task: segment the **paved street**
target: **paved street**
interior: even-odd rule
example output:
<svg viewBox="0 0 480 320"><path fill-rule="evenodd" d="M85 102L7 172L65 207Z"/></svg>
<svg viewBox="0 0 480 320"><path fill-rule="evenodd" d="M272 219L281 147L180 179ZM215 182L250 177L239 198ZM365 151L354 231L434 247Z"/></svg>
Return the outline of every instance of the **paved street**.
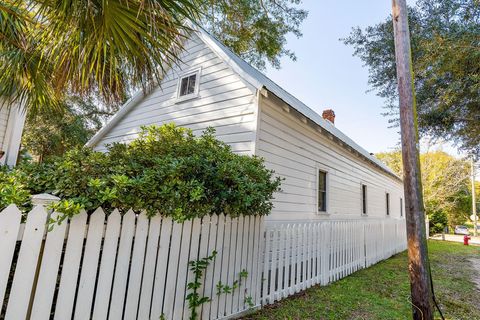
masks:
<svg viewBox="0 0 480 320"><path fill-rule="evenodd" d="M463 237L465 236L461 235L445 234L445 239L446 241L459 242L463 243ZM470 238L469 244L478 245L480 246L480 238L479 236L475 237L471 236L471 240ZM429 238L437 240L442 240L442 235L440 234L438 234L431 237Z"/></svg>

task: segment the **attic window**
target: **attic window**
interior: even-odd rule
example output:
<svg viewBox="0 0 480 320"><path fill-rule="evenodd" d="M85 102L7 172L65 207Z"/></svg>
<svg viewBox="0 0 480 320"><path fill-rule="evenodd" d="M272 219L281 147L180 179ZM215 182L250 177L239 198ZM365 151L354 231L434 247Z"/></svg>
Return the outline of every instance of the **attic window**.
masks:
<svg viewBox="0 0 480 320"><path fill-rule="evenodd" d="M185 74L179 78L177 98L180 101L197 97L199 90L199 85L200 69L195 71Z"/></svg>

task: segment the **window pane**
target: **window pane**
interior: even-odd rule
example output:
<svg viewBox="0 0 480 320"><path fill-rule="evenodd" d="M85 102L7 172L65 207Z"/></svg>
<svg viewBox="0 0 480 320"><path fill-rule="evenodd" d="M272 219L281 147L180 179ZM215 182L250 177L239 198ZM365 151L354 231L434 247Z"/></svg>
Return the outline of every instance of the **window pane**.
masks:
<svg viewBox="0 0 480 320"><path fill-rule="evenodd" d="M320 191L318 196L319 200L318 206L318 210L324 212L326 211L326 192Z"/></svg>
<svg viewBox="0 0 480 320"><path fill-rule="evenodd" d="M362 185L362 213L365 214L367 213L367 202L366 204L367 198L366 200L367 194L367 187L366 185Z"/></svg>
<svg viewBox="0 0 480 320"><path fill-rule="evenodd" d="M196 78L196 74L182 78L181 80L180 89L180 95L178 96L183 96L196 93L195 92Z"/></svg>
<svg viewBox="0 0 480 320"><path fill-rule="evenodd" d="M319 171L319 185L318 187L320 191L326 191L326 173L322 171Z"/></svg>
<svg viewBox="0 0 480 320"><path fill-rule="evenodd" d="M182 78L181 81L180 92L180 96L183 96L187 94L188 82L188 78L186 77L184 78Z"/></svg>
<svg viewBox="0 0 480 320"><path fill-rule="evenodd" d="M389 198L389 193L387 193L386 196L386 214L389 215L390 213Z"/></svg>
<svg viewBox="0 0 480 320"><path fill-rule="evenodd" d="M327 195L326 193L327 189L326 182L326 177L327 173L319 170L318 175L318 210L324 212L326 211L326 199Z"/></svg>
<svg viewBox="0 0 480 320"><path fill-rule="evenodd" d="M403 217L403 200L404 199L400 198L400 216Z"/></svg>
<svg viewBox="0 0 480 320"><path fill-rule="evenodd" d="M187 94L193 94L195 91L196 75L192 75L188 77L188 85Z"/></svg>

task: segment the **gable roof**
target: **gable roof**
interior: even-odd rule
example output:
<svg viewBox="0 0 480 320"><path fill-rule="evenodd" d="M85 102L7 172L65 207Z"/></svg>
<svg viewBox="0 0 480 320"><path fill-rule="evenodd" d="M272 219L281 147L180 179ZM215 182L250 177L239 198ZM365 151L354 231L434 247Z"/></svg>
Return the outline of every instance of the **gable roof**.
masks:
<svg viewBox="0 0 480 320"><path fill-rule="evenodd" d="M313 122L345 144L357 152L367 160L390 175L401 180L391 169L382 162L356 143L333 125L324 119L317 113L295 97L282 88L262 73L243 60L202 28L198 27L194 27L197 36L215 53L249 84L258 90L265 89L273 94L301 114ZM143 93L140 91L124 104L111 120L87 142L87 146L93 146L117 123L143 97Z"/></svg>
<svg viewBox="0 0 480 320"><path fill-rule="evenodd" d="M331 134L347 145L352 148L367 159L380 168L396 178L400 179L391 169L347 136L332 124L325 120L317 113L295 97L282 88L266 76L239 57L220 42L204 30L199 28L198 33L199 37L218 55L224 60L241 76L258 90L264 88L269 91L282 100L287 104Z"/></svg>

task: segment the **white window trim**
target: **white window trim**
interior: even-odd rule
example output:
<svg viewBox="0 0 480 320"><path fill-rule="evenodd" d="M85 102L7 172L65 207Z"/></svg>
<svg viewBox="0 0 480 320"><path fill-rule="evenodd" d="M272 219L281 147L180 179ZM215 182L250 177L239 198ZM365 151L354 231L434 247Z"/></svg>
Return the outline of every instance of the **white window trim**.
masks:
<svg viewBox="0 0 480 320"><path fill-rule="evenodd" d="M177 83L176 103L178 103L197 98L199 95L199 89L201 72L201 68L191 70L179 75ZM182 79L193 75L196 75L196 80L194 92L190 94L182 96L180 96L180 91Z"/></svg>
<svg viewBox="0 0 480 320"><path fill-rule="evenodd" d="M385 200L385 215L386 217L390 217L392 215L391 200L391 193L387 191L385 191L384 202ZM387 200L387 194L388 196L388 201ZM388 205L387 206L387 201L388 203Z"/></svg>
<svg viewBox="0 0 480 320"><path fill-rule="evenodd" d="M316 200L315 207L315 211L317 215L330 215L330 178L331 171L325 166L317 163L315 169L316 167L316 183L315 188L316 194L315 198ZM319 184L319 172L321 171L325 173L326 173L326 201L326 210L321 212L318 208L319 198L319 192L318 188Z"/></svg>
<svg viewBox="0 0 480 320"><path fill-rule="evenodd" d="M361 216L368 216L369 209L368 206L368 185L366 182L362 181L360 183L360 210ZM365 203L366 211L367 212L363 213L363 186L366 186Z"/></svg>
<svg viewBox="0 0 480 320"><path fill-rule="evenodd" d="M403 197L398 198L400 199L400 218L404 218L404 212L405 214L404 207L404 201Z"/></svg>

